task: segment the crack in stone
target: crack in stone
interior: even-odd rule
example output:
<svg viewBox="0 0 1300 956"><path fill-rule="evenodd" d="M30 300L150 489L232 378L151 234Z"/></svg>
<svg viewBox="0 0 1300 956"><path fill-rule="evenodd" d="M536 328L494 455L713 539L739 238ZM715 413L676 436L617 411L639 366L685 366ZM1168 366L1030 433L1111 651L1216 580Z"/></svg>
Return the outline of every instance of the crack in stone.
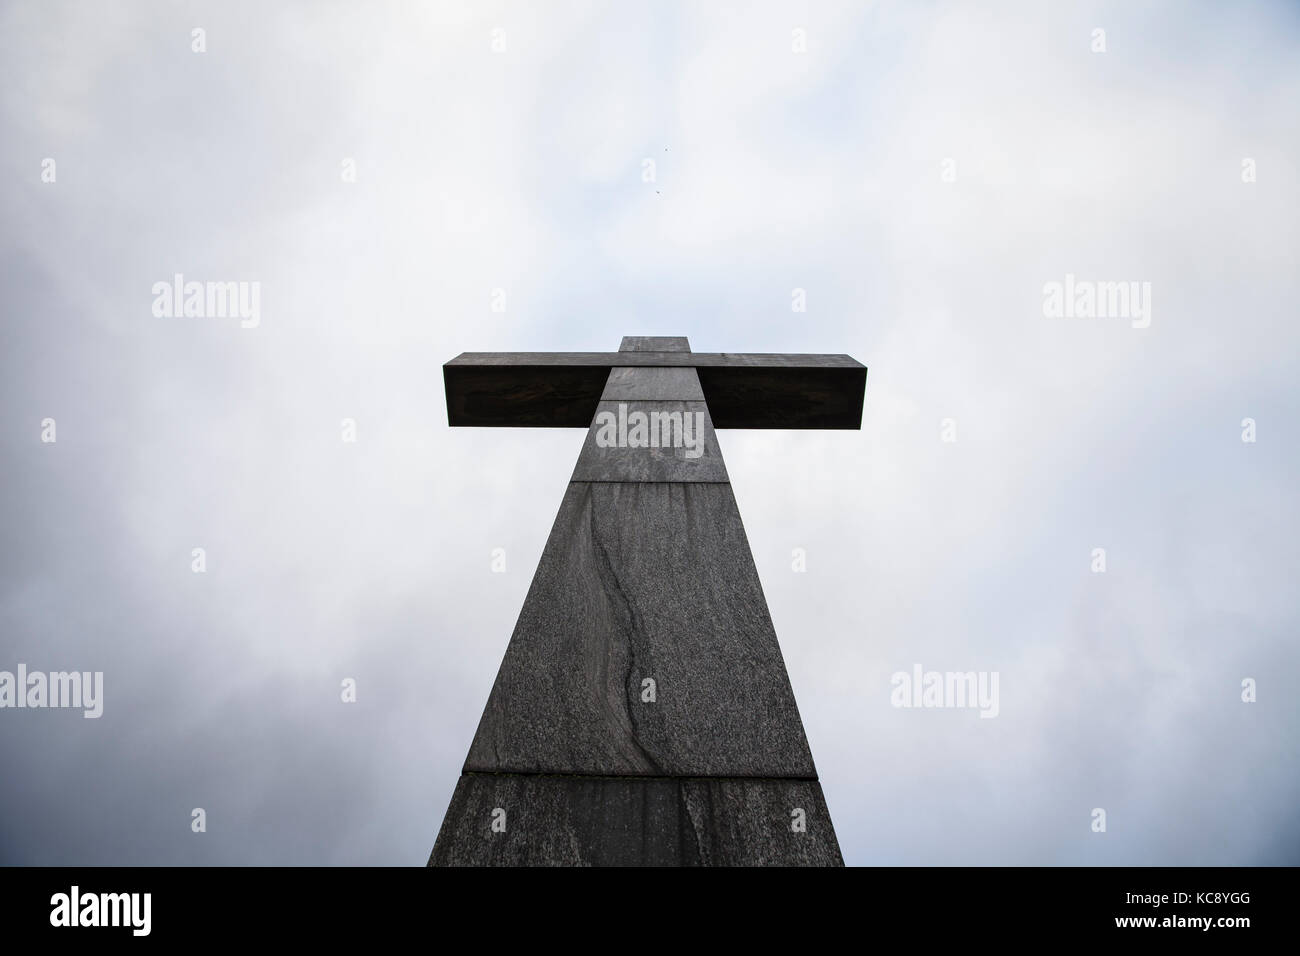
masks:
<svg viewBox="0 0 1300 956"><path fill-rule="evenodd" d="M630 739L652 771L661 774L662 768L658 761L642 744L639 738L638 727L632 695L631 684L636 665L636 637L640 630L637 613L630 597L623 587L597 526L597 509L593 494L588 490L588 503L594 549L599 558L598 571L607 594L616 594L625 609L628 622L628 661L623 680L623 698L630 729Z"/></svg>

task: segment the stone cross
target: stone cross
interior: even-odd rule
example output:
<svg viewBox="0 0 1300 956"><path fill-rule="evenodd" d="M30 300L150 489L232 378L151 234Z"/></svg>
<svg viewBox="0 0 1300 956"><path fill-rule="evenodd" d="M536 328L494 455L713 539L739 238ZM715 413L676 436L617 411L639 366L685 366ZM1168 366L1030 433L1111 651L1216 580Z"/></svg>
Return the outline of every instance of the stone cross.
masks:
<svg viewBox="0 0 1300 956"><path fill-rule="evenodd" d="M731 865L776 864L843 865L837 842L717 439L714 428L860 428L867 368L845 355L693 353L683 337L624 337L618 353L464 353L443 366L450 425L585 427L589 430L429 859L430 865Z"/></svg>

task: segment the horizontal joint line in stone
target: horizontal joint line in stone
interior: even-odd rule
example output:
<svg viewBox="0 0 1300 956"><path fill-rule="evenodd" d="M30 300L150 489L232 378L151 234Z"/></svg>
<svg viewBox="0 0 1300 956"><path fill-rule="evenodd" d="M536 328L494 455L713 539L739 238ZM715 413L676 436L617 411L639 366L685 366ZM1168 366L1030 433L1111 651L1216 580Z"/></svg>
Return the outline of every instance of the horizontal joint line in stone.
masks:
<svg viewBox="0 0 1300 956"><path fill-rule="evenodd" d="M718 479L709 479L639 480L627 478L611 478L607 479L593 478L585 478L583 479L573 479L569 484L634 484L638 485L651 484L685 485L700 484L730 484L730 480Z"/></svg>
<svg viewBox="0 0 1300 956"><path fill-rule="evenodd" d="M715 775L699 774L674 775L662 774L606 774L547 771L505 770L496 771L474 770L464 770L461 776L494 777L544 777L572 779L653 781L658 780L685 781L724 781L729 780L818 782L819 778L814 775L720 774Z"/></svg>

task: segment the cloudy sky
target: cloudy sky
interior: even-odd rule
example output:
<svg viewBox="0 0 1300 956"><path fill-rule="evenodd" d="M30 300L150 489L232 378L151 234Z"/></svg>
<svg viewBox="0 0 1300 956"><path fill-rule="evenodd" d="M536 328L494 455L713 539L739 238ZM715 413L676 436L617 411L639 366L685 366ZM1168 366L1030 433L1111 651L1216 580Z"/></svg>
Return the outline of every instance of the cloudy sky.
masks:
<svg viewBox="0 0 1300 956"><path fill-rule="evenodd" d="M1300 625L1297 415L1300 279L1300 16L1293 5L1185 3L87 3L0 4L0 444L0 669L103 671L105 713L0 709L0 863L421 864L426 860L582 441L582 430L448 429L440 365L463 350L614 350L624 334L688 335L695 351L844 352L870 367L861 432L721 432L720 440L846 861L853 864L1300 864ZM1000 715L891 707L890 675L914 667L1000 674ZM1150 283L1150 320L1044 316L1044 284L1076 280ZM260 319L155 315L154 283L187 280L260 282ZM207 833L191 833L192 809L206 810Z"/></svg>

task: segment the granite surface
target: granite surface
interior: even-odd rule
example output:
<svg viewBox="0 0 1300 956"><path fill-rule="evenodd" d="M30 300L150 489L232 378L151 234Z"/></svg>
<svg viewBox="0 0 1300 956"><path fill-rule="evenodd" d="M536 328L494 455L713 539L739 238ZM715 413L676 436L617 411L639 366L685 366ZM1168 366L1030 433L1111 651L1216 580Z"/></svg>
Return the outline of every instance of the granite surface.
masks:
<svg viewBox="0 0 1300 956"><path fill-rule="evenodd" d="M645 400L705 401L696 369L673 367L620 367L611 368L601 401L614 401L636 399Z"/></svg>
<svg viewBox="0 0 1300 956"><path fill-rule="evenodd" d="M429 861L429 866L486 865L586 865L843 866L842 858L820 785L815 781L738 779L578 777L466 774L459 780ZM803 832L794 831L795 810L802 810Z"/></svg>
<svg viewBox="0 0 1300 956"><path fill-rule="evenodd" d="M597 413L608 412L618 418L620 404L628 414L639 412L648 416L653 413L691 416L693 447L602 447L597 442L598 429L594 423L584 443L570 481L629 482L728 482L728 475L706 403L702 402L644 401L600 402ZM702 430L696 430L702 422Z"/></svg>
<svg viewBox="0 0 1300 956"><path fill-rule="evenodd" d="M722 483L574 483L569 484L465 763L466 771L815 778L816 771L730 484ZM646 678L654 681L655 702L643 702Z"/></svg>
<svg viewBox="0 0 1300 956"><path fill-rule="evenodd" d="M688 338L683 336L623 336L618 351L668 351L689 352L690 348Z"/></svg>
<svg viewBox="0 0 1300 956"><path fill-rule="evenodd" d="M449 425L487 427L589 427L607 380L609 367L601 365L523 368L505 364L453 367L450 363L443 368L445 394Z"/></svg>
<svg viewBox="0 0 1300 956"><path fill-rule="evenodd" d="M860 429L867 374L865 366L847 367L762 368L721 365L696 369L716 428L771 429Z"/></svg>

